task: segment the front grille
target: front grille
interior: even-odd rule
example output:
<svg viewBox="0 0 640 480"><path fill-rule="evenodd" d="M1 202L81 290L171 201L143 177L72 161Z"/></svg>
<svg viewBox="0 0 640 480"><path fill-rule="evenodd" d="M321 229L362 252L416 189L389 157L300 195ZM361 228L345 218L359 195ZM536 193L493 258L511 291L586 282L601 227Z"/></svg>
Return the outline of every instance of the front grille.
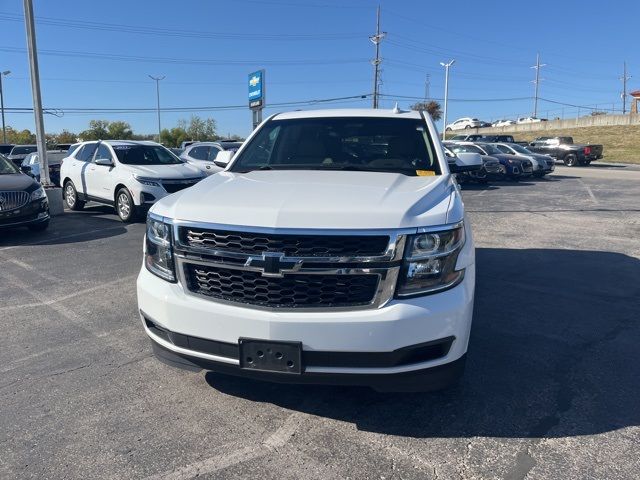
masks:
<svg viewBox="0 0 640 480"><path fill-rule="evenodd" d="M175 180L162 180L162 185L165 190L169 193L174 193L181 190L193 186L201 180L199 179Z"/></svg>
<svg viewBox="0 0 640 480"><path fill-rule="evenodd" d="M0 211L7 211L16 209L20 208L28 203L30 196L29 192L21 191L0 191Z"/></svg>
<svg viewBox="0 0 640 480"><path fill-rule="evenodd" d="M367 305L373 301L378 286L379 276L372 274L339 275L327 274L316 275L310 274L293 274L278 278L264 277L258 272L238 270L216 266L185 264L185 273L188 289L192 292L232 302L269 307L307 308L312 307L341 307Z"/></svg>
<svg viewBox="0 0 640 480"><path fill-rule="evenodd" d="M180 227L180 237L183 244L193 247L205 247L213 249L249 254L261 254L265 252L279 252L288 257L350 257L381 256L385 254L389 241L389 237L381 235L300 235L266 234L245 232L213 230L189 227Z"/></svg>

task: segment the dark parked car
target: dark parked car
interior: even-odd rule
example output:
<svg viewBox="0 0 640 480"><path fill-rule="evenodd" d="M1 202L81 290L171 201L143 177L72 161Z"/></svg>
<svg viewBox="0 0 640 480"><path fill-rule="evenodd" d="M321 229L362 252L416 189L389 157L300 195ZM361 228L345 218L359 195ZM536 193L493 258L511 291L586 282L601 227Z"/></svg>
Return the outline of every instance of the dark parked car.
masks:
<svg viewBox="0 0 640 480"><path fill-rule="evenodd" d="M455 155L458 153L476 153L480 154L483 162L483 167L477 171L465 172L457 175L459 183L463 183L471 181L484 184L493 179L502 179L506 173L506 169L500 164L499 160L491 156L483 155L479 149L473 145L469 145L452 142L442 142L445 149L445 153L451 163L455 163Z"/></svg>
<svg viewBox="0 0 640 480"><path fill-rule="evenodd" d="M37 151L37 145L15 145L7 156L7 158L13 162L15 166L19 167L26 156L31 153Z"/></svg>
<svg viewBox="0 0 640 480"><path fill-rule="evenodd" d="M57 150L47 151L47 159L49 166L49 173L51 182L56 186L60 186L60 168L62 161L67 155L66 149L63 151ZM34 152L27 155L23 161L20 168L22 172L31 176L40 182L40 166L38 152Z"/></svg>
<svg viewBox="0 0 640 480"><path fill-rule="evenodd" d="M498 159L505 168L507 168L507 176L510 176L509 169L513 171L518 170L520 171L520 175L511 176L511 179L516 180L522 177L531 177L533 174L533 164L531 160L521 157L515 156L517 155L506 154L497 148L495 144L489 143L481 143L479 142L474 144L483 151L485 155L490 155Z"/></svg>
<svg viewBox="0 0 640 480"><path fill-rule="evenodd" d="M0 144L0 154L5 155L5 156L9 154L14 146L13 144Z"/></svg>
<svg viewBox="0 0 640 480"><path fill-rule="evenodd" d="M10 161L0 154L0 228L27 227L34 231L40 231L46 229L49 223L49 207L47 195L41 185L33 178L24 174Z"/></svg>
<svg viewBox="0 0 640 480"><path fill-rule="evenodd" d="M573 137L539 137L529 144L528 149L535 153L546 154L558 160L563 161L566 166L588 165L593 161L603 157L603 145L595 144L580 145L573 142Z"/></svg>

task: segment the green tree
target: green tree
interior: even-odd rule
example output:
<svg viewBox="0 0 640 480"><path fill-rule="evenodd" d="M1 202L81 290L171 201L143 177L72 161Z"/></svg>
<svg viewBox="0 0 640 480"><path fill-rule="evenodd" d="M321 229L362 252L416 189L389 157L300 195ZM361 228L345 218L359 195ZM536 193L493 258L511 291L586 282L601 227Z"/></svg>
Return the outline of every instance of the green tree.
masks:
<svg viewBox="0 0 640 480"><path fill-rule="evenodd" d="M169 130L165 129L162 130L160 138L161 143L169 147L179 147L182 142L188 140L189 136L187 132L184 128L180 127L175 127Z"/></svg>
<svg viewBox="0 0 640 480"><path fill-rule="evenodd" d="M6 130L7 142L14 144L22 145L27 144L35 144L36 140L36 135L29 130L25 129L19 131L7 125Z"/></svg>
<svg viewBox="0 0 640 480"><path fill-rule="evenodd" d="M419 102L409 107L413 110L420 111L426 111L430 114L431 118L435 121L439 120L442 116L441 106L439 102L433 100L426 102Z"/></svg>
<svg viewBox="0 0 640 480"><path fill-rule="evenodd" d="M63 130L59 134L55 135L54 134L55 143L76 143L77 141L77 136L76 134L65 129Z"/></svg>
<svg viewBox="0 0 640 480"><path fill-rule="evenodd" d="M192 115L188 123L185 121L181 121L178 123L178 127L184 128L190 140L205 141L212 141L218 139L216 132L216 121L211 118L203 119L196 115Z"/></svg>
<svg viewBox="0 0 640 480"><path fill-rule="evenodd" d="M80 138L84 141L95 140L108 139L108 127L110 122L105 120L91 120L89 123L89 129L86 130L80 133Z"/></svg>
<svg viewBox="0 0 640 480"><path fill-rule="evenodd" d="M122 121L116 121L108 123L107 128L107 137L104 139L125 140L132 139L133 133L130 124L126 122Z"/></svg>

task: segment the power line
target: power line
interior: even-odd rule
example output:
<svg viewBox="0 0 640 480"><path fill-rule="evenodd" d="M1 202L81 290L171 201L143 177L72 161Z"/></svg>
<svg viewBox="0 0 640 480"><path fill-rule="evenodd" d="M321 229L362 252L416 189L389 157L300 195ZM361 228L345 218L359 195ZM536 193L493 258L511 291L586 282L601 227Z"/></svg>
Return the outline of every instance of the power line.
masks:
<svg viewBox="0 0 640 480"><path fill-rule="evenodd" d="M97 31L111 31L121 33L127 33L143 35L151 35L167 37L209 39L225 39L258 41L271 41L310 40L317 41L355 39L360 38L366 34L353 32L347 33L286 34L252 33L254 32L237 33L209 32L171 29L102 22L69 20L64 18L44 17L37 16L36 19L39 25L43 25ZM22 22L22 16L8 13L0 12L0 21L15 22Z"/></svg>
<svg viewBox="0 0 640 480"><path fill-rule="evenodd" d="M182 64L203 65L217 65L252 66L258 64L266 65L297 66L352 64L365 63L367 59L312 60L307 59L285 60L222 60L190 59L163 57L136 56L130 55L75 51L45 50L40 49L38 53L41 55L65 57L72 57L121 61L156 63ZM0 51L22 53L26 52L26 49L14 47L0 47Z"/></svg>
<svg viewBox="0 0 640 480"><path fill-rule="evenodd" d="M124 107L103 108L101 107L47 107L47 110L59 111L65 113L148 113L156 111L158 107L142 107L138 108ZM300 106L310 106L328 103L338 103L346 101L363 100L372 96L369 92L365 94L339 97L293 101L270 103L269 108L281 107ZM198 106L174 107L165 107L161 110L165 112L214 111L247 109L246 103L239 105ZM24 113L31 112L33 108L27 107L12 107L5 110L17 113Z"/></svg>

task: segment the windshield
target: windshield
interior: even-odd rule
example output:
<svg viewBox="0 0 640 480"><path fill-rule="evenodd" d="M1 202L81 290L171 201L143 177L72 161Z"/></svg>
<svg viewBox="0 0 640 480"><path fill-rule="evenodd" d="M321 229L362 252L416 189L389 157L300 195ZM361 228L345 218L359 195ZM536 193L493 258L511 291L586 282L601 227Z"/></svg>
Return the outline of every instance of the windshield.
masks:
<svg viewBox="0 0 640 480"><path fill-rule="evenodd" d="M2 155L0 155L0 175L7 174L16 174L21 172L17 169L17 168L12 162Z"/></svg>
<svg viewBox="0 0 640 480"><path fill-rule="evenodd" d="M25 155L36 151L38 147L34 146L15 146L11 151L10 155Z"/></svg>
<svg viewBox="0 0 640 480"><path fill-rule="evenodd" d="M512 144L514 145L510 145L510 148L519 153L526 154L531 154L531 152L526 148L522 146L517 144Z"/></svg>
<svg viewBox="0 0 640 480"><path fill-rule="evenodd" d="M171 165L184 163L178 157L162 146L154 145L140 145L132 144L130 145L112 145L118 159L122 164L135 165Z"/></svg>
<svg viewBox="0 0 640 480"><path fill-rule="evenodd" d="M484 152L479 148L474 145L465 145L455 144L448 147L454 152L457 153L477 153L484 156Z"/></svg>
<svg viewBox="0 0 640 480"><path fill-rule="evenodd" d="M503 153L496 146L489 144L484 144L480 147L489 155L499 154Z"/></svg>
<svg viewBox="0 0 640 480"><path fill-rule="evenodd" d="M354 117L314 118L270 121L259 131L234 162L229 171L246 172L259 169L264 170L278 169L283 170L355 170L379 172L393 172L412 176L441 174L434 148L424 124L420 119Z"/></svg>

